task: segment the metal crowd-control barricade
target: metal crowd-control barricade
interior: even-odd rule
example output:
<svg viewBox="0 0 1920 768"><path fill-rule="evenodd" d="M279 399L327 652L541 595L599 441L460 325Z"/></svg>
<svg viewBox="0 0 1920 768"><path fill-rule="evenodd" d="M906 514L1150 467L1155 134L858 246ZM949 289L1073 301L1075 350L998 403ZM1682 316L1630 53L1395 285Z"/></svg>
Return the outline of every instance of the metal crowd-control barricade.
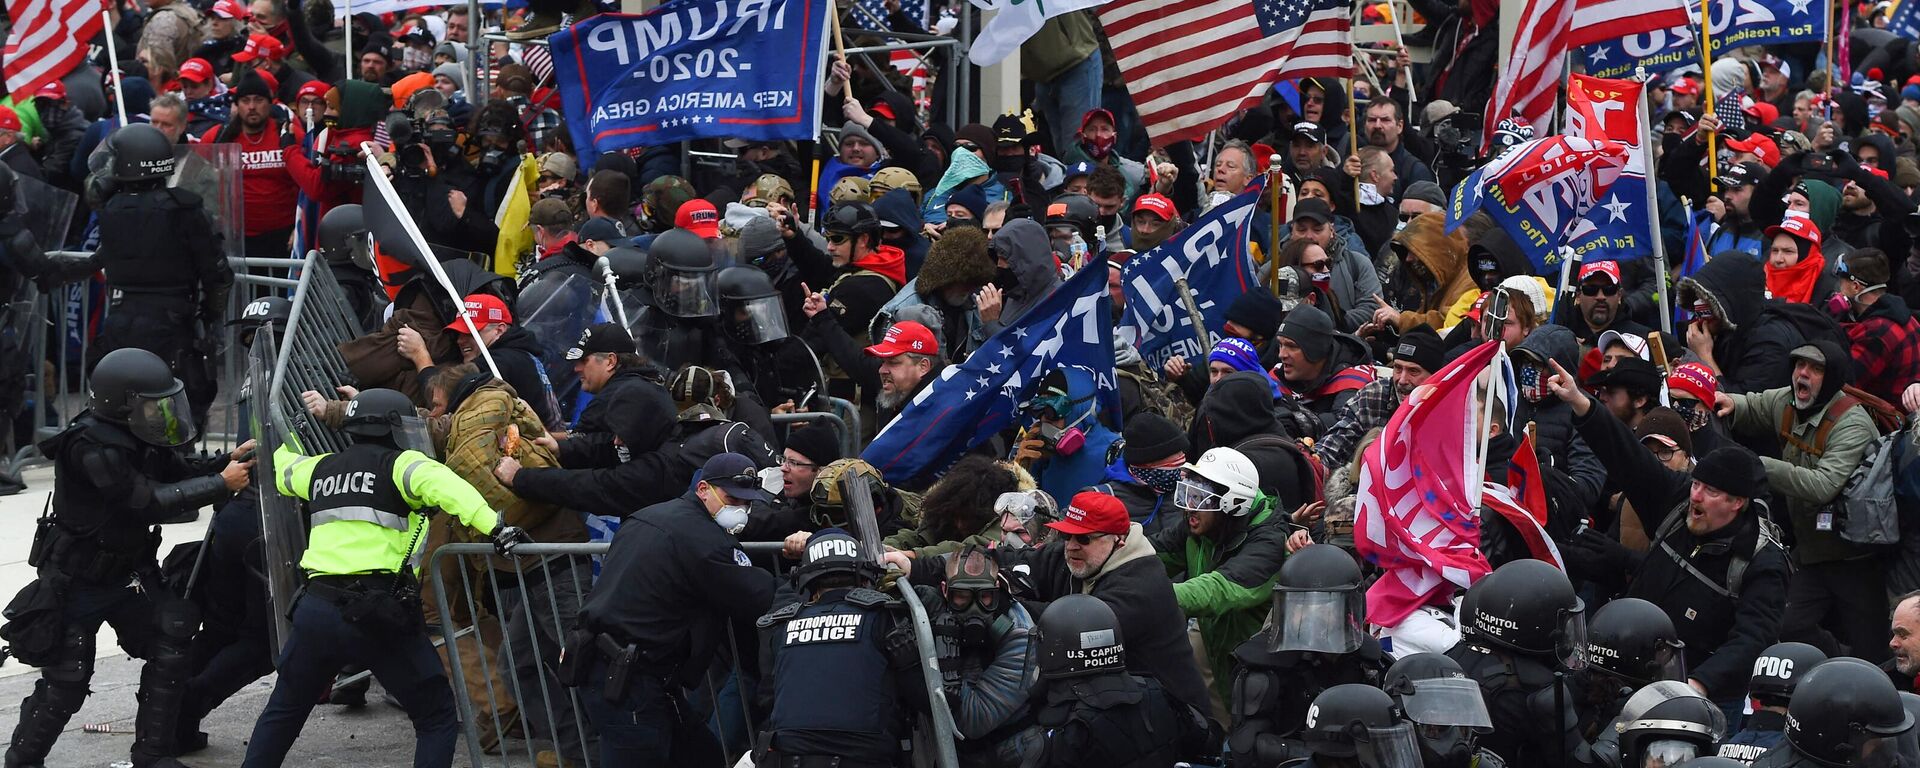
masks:
<svg viewBox="0 0 1920 768"><path fill-rule="evenodd" d="M569 596L573 605L583 604L591 587L591 558L607 555L609 543L527 544L515 548L511 571L497 570L491 543L449 543L428 554L428 577L471 764L477 766L533 765L541 743L589 731L580 689L560 687L555 676L560 649L548 644L574 628L558 609ZM732 653L706 672L704 682L691 698L721 739L723 767L732 765L749 749L757 729L749 706L742 700L740 654L760 652L757 637L737 637L729 625L727 640ZM942 690L931 627L926 614L905 578L895 584L913 615L916 643L929 691L937 766L956 767L952 722ZM462 658L472 647L486 645L484 638L469 646L458 641L462 637L486 638L481 624L491 620L522 622L548 630L522 632L523 643L512 642L516 633L504 632L497 648L484 648L476 661ZM776 576L783 576L780 542L747 542L740 546L758 562L770 561ZM509 733L517 724L529 736L542 735L510 750L503 737L495 754L483 747L483 730L494 735ZM502 585L525 592L528 584L546 593L546 614L538 613L531 598L510 606L502 598ZM498 715L508 696L516 704L517 716L511 721ZM592 768L599 756L593 749L577 749L585 768ZM470 694L483 694L486 699L484 713ZM475 671L487 679L477 685L467 678ZM536 674L513 674L531 664ZM455 608L464 608L464 620L454 620ZM535 685L524 684L521 676L538 679Z"/></svg>

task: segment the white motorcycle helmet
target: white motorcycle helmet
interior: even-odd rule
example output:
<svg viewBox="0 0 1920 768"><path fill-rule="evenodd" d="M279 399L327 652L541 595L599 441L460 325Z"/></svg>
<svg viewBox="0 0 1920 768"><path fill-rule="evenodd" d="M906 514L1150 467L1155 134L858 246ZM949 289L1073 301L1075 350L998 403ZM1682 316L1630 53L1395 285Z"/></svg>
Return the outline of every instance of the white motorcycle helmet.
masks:
<svg viewBox="0 0 1920 768"><path fill-rule="evenodd" d="M1175 490L1174 505L1181 510L1220 512L1230 517L1242 517L1251 513L1261 497L1257 467L1247 456L1233 448L1219 447L1208 450L1195 462L1184 465L1182 476Z"/></svg>

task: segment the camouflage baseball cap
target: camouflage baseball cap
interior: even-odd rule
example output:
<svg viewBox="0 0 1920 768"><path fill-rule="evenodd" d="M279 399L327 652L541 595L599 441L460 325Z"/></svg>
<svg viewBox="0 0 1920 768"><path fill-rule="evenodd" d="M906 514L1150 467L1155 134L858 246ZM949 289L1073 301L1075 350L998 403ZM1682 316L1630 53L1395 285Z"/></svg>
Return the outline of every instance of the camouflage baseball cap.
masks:
<svg viewBox="0 0 1920 768"><path fill-rule="evenodd" d="M668 175L656 178L642 190L642 201L655 221L668 224L672 223L681 205L698 197L692 186L686 179L675 176Z"/></svg>

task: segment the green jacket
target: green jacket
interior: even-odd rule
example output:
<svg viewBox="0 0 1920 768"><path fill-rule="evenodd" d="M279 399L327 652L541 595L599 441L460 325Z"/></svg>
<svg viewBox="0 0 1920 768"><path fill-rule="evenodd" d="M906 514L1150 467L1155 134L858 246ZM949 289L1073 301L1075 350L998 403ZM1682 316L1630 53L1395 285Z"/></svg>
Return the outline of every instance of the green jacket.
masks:
<svg viewBox="0 0 1920 768"><path fill-rule="evenodd" d="M1791 558L1802 566L1862 557L1870 554L1841 539L1837 530L1818 531L1817 518L1820 508L1836 497L1878 434L1865 407L1853 407L1844 412L1828 434L1821 456L1811 456L1789 441L1783 441L1781 459L1761 457L1776 503L1784 503L1796 539ZM1779 435L1782 415L1791 409L1792 387L1784 387L1745 395L1731 394L1734 405L1730 426L1737 436ZM1812 444L1826 412L1824 407L1808 418L1793 412L1790 434L1803 443Z"/></svg>
<svg viewBox="0 0 1920 768"><path fill-rule="evenodd" d="M901 529L883 540L884 545L899 550L910 551L915 558L934 557L960 551L970 544L990 548L998 544L1000 540L999 517L994 515L979 532L960 540L938 540L932 531L925 529L924 525Z"/></svg>
<svg viewBox="0 0 1920 768"><path fill-rule="evenodd" d="M1080 11L1062 14L1048 19L1041 28L1020 47L1021 73L1024 79L1037 84L1051 81L1097 52L1099 47L1097 34L1090 12ZM1081 116L1072 116L1076 129Z"/></svg>
<svg viewBox="0 0 1920 768"><path fill-rule="evenodd" d="M1173 585L1179 606L1189 619L1196 619L1213 670L1215 689L1230 702L1234 649L1260 631L1270 610L1271 590L1286 555L1286 540L1289 532L1283 519L1271 505L1253 515L1243 528L1227 531L1224 545L1212 537L1192 537L1184 522L1163 529L1149 538L1171 575L1185 574L1185 579Z"/></svg>

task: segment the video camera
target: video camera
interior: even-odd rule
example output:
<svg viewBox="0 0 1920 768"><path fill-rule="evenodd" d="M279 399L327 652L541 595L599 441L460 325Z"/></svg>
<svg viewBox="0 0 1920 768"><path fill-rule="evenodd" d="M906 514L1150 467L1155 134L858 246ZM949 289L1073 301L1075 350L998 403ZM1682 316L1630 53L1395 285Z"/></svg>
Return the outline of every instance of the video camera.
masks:
<svg viewBox="0 0 1920 768"><path fill-rule="evenodd" d="M361 184L366 181L367 171L358 148L345 142L330 145L326 148L322 170L324 179L331 183L342 183Z"/></svg>
<svg viewBox="0 0 1920 768"><path fill-rule="evenodd" d="M1481 136L1482 116L1478 114L1456 112L1433 123L1431 129L1434 142L1439 147L1441 158L1455 158L1467 163L1477 157Z"/></svg>

